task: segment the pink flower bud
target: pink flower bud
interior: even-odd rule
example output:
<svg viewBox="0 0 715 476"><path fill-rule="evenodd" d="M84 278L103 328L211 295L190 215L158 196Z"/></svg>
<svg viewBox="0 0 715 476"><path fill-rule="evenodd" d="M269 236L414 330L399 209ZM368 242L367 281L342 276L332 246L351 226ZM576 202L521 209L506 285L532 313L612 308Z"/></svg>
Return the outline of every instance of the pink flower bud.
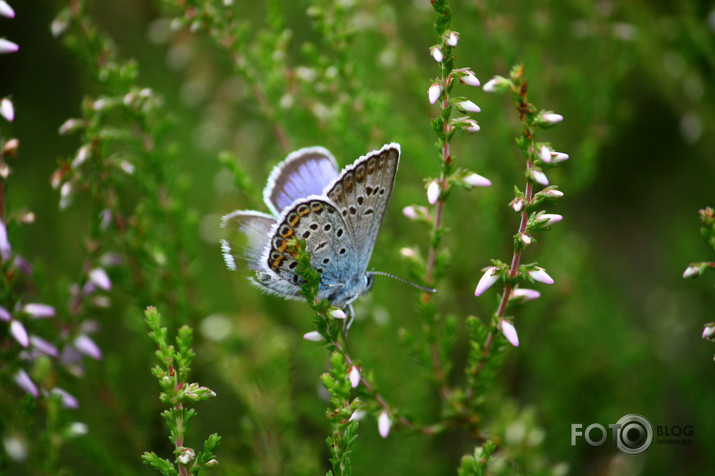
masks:
<svg viewBox="0 0 715 476"><path fill-rule="evenodd" d="M536 221L544 226L550 226L563 220L562 215L554 214L549 214L541 212L536 218Z"/></svg>
<svg viewBox="0 0 715 476"><path fill-rule="evenodd" d="M94 268L89 273L89 281L99 288L105 291L110 291L112 286L110 279L105 270L101 268Z"/></svg>
<svg viewBox="0 0 715 476"><path fill-rule="evenodd" d="M523 198L524 197L516 197L510 204L514 211L518 213L523 209L525 202Z"/></svg>
<svg viewBox="0 0 715 476"><path fill-rule="evenodd" d="M19 46L16 44L10 41L0 38L0 54L17 52L19 50Z"/></svg>
<svg viewBox="0 0 715 476"><path fill-rule="evenodd" d="M15 17L15 13L14 11L6 1L2 0L0 0L0 16L3 16L9 18L13 18Z"/></svg>
<svg viewBox="0 0 715 476"><path fill-rule="evenodd" d="M323 337L319 332L315 331L312 331L303 335L303 339L313 342L319 342L325 339Z"/></svg>
<svg viewBox="0 0 715 476"><path fill-rule="evenodd" d="M468 118L469 119L464 119L460 121L460 123L462 127L465 132L473 133L479 131L480 127L477 122L473 120Z"/></svg>
<svg viewBox="0 0 715 476"><path fill-rule="evenodd" d="M99 361L102 357L102 352L93 340L85 334L80 334L74 341L74 345L77 350L91 358Z"/></svg>
<svg viewBox="0 0 715 476"><path fill-rule="evenodd" d="M409 219L413 220L418 218L418 214L414 206L406 206L408 207L404 207L402 211L403 215Z"/></svg>
<svg viewBox="0 0 715 476"><path fill-rule="evenodd" d="M29 339L32 346L38 351L42 353L51 357L57 357L58 353L57 348L51 344L47 341L37 336L31 335Z"/></svg>
<svg viewBox="0 0 715 476"><path fill-rule="evenodd" d="M23 347L27 347L29 344L29 337L22 323L16 320L11 320L10 325L10 332L18 343Z"/></svg>
<svg viewBox="0 0 715 476"><path fill-rule="evenodd" d="M72 169L77 169L81 165L89 158L91 151L90 145L84 144L78 151L74 159L71 164Z"/></svg>
<svg viewBox="0 0 715 476"><path fill-rule="evenodd" d="M383 410L380 414L378 418L378 427L379 433L382 438L386 438L389 434L391 428L392 422L387 412Z"/></svg>
<svg viewBox="0 0 715 476"><path fill-rule="evenodd" d="M535 169L531 169L529 173L532 180L544 186L548 186L549 182L547 177L546 176L542 171Z"/></svg>
<svg viewBox="0 0 715 476"><path fill-rule="evenodd" d="M33 303L28 303L23 306L22 310L32 318L36 319L49 318L54 317L56 314L54 307L45 304Z"/></svg>
<svg viewBox="0 0 715 476"><path fill-rule="evenodd" d="M60 395L62 403L65 408L75 409L79 407L79 402L75 397L64 390L60 388L56 387L51 390L50 393L56 395Z"/></svg>
<svg viewBox="0 0 715 476"><path fill-rule="evenodd" d="M457 32L449 31L447 33L445 41L448 46L452 47L456 47L458 43L459 38L459 34Z"/></svg>
<svg viewBox="0 0 715 476"><path fill-rule="evenodd" d="M709 339L714 333L715 335L715 322L712 322L705 325L702 334L702 339Z"/></svg>
<svg viewBox="0 0 715 476"><path fill-rule="evenodd" d="M539 156L542 161L546 163L550 163L552 159L551 152L551 150L545 145L540 148L539 152Z"/></svg>
<svg viewBox="0 0 715 476"><path fill-rule="evenodd" d="M505 319L501 319L499 322L498 327L506 338L514 347L518 347L519 345L518 335L515 328L513 324L510 320Z"/></svg>
<svg viewBox="0 0 715 476"><path fill-rule="evenodd" d="M525 246L529 246L532 242L532 238L527 234L522 232L520 232L517 237L520 242Z"/></svg>
<svg viewBox="0 0 715 476"><path fill-rule="evenodd" d="M492 185L491 181L484 177L475 173L472 173L463 178L464 183L473 187L487 187Z"/></svg>
<svg viewBox="0 0 715 476"><path fill-rule="evenodd" d="M560 198L564 196L563 192L559 190L555 189L551 189L542 192L544 196L551 198Z"/></svg>
<svg viewBox="0 0 715 476"><path fill-rule="evenodd" d="M405 258L410 259L416 259L417 255L415 251L411 248L404 247L400 249L400 255Z"/></svg>
<svg viewBox="0 0 715 476"><path fill-rule="evenodd" d="M553 284L554 280L549 276L543 268L538 267L528 273L531 278L538 282L546 284Z"/></svg>
<svg viewBox="0 0 715 476"><path fill-rule="evenodd" d="M352 366L349 371L349 378L352 388L356 388L359 385L360 381L360 371L358 367L356 366Z"/></svg>
<svg viewBox="0 0 715 476"><path fill-rule="evenodd" d="M0 257L4 260L9 259L11 252L11 247L10 243L8 239L7 232L4 222L0 221Z"/></svg>
<svg viewBox="0 0 715 476"><path fill-rule="evenodd" d="M513 289L509 298L515 300L528 301L537 299L541 296L539 292L535 290L523 288L516 288Z"/></svg>
<svg viewBox="0 0 715 476"><path fill-rule="evenodd" d="M561 152L552 151L551 163L556 164L565 161L569 159L569 155Z"/></svg>
<svg viewBox="0 0 715 476"><path fill-rule="evenodd" d="M39 393L36 386L27 373L24 369L19 369L13 378L16 384L22 389L26 392L36 397L37 397Z"/></svg>
<svg viewBox="0 0 715 476"><path fill-rule="evenodd" d="M436 181L432 181L428 186L427 191L427 195L428 201L430 205L434 205L438 201L440 194L440 184Z"/></svg>
<svg viewBox="0 0 715 476"><path fill-rule="evenodd" d="M14 110L13 103L7 98L3 98L0 102L0 113L7 121L12 122L14 119Z"/></svg>
<svg viewBox="0 0 715 476"><path fill-rule="evenodd" d="M440 84L435 82L431 84L428 90L428 96L430 104L435 104L440 97L442 90L442 88Z"/></svg>
<svg viewBox="0 0 715 476"><path fill-rule="evenodd" d="M11 314L4 307L0 306L0 320L2 321L9 322L12 318Z"/></svg>
<svg viewBox="0 0 715 476"><path fill-rule="evenodd" d="M358 409L350 416L349 420L352 421L360 421L366 414L365 410Z"/></svg>
<svg viewBox="0 0 715 476"><path fill-rule="evenodd" d="M494 272L498 269L494 266L489 266L491 267L486 268L484 273L477 285L475 291L475 296L477 297L484 293L488 289L499 279L499 274Z"/></svg>

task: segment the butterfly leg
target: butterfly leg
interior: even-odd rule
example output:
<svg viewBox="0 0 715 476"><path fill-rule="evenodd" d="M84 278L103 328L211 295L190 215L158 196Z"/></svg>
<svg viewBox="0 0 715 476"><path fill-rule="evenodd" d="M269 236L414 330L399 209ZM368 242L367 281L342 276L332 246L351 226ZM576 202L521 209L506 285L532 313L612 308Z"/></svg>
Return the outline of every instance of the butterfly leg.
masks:
<svg viewBox="0 0 715 476"><path fill-rule="evenodd" d="M347 304L345 308L346 315L346 319L344 320L343 327L343 333L346 338L349 330L353 323L355 315L354 310L352 304Z"/></svg>

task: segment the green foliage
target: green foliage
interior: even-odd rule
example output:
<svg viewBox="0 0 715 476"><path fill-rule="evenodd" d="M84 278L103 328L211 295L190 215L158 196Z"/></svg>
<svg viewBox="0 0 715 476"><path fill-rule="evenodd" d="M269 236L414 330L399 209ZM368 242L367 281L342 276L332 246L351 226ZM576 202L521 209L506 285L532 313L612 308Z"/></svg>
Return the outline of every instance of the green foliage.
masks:
<svg viewBox="0 0 715 476"><path fill-rule="evenodd" d="M149 335L158 348L155 353L158 363L151 369L161 388L160 400L171 407L160 414L167 423L170 433L169 439L175 448L174 453L176 458L174 462L161 458L153 452L146 452L141 456L145 463L153 467L163 475L200 474L203 469L209 469L218 465L214 453L222 438L214 433L204 442L203 451L196 452L186 445L186 438L191 422L197 414L194 409L184 407L185 403L207 400L216 395L213 391L196 383L189 383L188 377L195 354L191 347L193 338L193 330L185 325L179 329L176 339L176 346L170 345L167 339L168 329L161 326L161 316L155 307L148 307L145 312L145 321L149 331Z"/></svg>

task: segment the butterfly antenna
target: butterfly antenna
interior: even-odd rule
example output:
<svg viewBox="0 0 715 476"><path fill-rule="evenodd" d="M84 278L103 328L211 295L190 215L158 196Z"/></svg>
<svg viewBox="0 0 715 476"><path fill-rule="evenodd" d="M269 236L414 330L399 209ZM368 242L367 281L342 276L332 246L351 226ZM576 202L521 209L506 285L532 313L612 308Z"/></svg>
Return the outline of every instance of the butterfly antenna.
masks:
<svg viewBox="0 0 715 476"><path fill-rule="evenodd" d="M422 291L430 293L436 293L437 291L436 289L418 285L407 280L385 272L375 271L370 271L365 274L374 276L376 275L385 276L399 281L409 285Z"/></svg>

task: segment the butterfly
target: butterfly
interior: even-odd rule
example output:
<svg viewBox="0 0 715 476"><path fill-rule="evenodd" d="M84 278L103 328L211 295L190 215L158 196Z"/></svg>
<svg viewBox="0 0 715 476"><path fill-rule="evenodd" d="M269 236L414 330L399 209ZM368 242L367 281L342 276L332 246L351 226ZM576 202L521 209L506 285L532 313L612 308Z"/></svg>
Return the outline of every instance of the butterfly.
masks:
<svg viewBox="0 0 715 476"><path fill-rule="evenodd" d="M400 156L400 144L390 143L359 158L339 172L336 160L329 151L322 147L308 147L293 152L271 172L263 194L264 200L271 214L248 210L237 210L223 217L222 223L227 239L221 239L222 250L228 269L236 270L236 258L242 258L256 274L252 281L264 291L290 299L301 297L300 288L304 281L296 271L297 263L290 244L296 239L305 241L305 252L310 254L311 267L321 274L317 298L326 299L335 307L347 306L371 288L373 277L367 268L394 184ZM234 234L245 235L248 243L244 246L234 246Z"/></svg>

